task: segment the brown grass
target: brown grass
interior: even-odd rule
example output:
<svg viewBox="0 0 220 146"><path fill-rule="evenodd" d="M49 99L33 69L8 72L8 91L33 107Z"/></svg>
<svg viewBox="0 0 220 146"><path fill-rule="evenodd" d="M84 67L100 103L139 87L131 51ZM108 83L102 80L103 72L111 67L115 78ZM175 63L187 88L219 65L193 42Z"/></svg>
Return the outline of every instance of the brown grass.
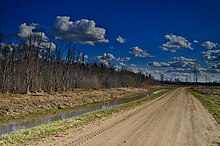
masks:
<svg viewBox="0 0 220 146"><path fill-rule="evenodd" d="M63 109L73 107L80 105L88 104L93 103L110 100L116 100L116 99L128 97L134 95L141 94L145 93L154 88L160 88L158 87L148 87L147 89L139 88L124 88L102 89L77 89L77 90L60 93L40 93L28 95L29 94L0 94L0 122L3 121L11 119L22 118L22 116L27 116L33 114L42 114L48 111L49 110L59 109Z"/></svg>

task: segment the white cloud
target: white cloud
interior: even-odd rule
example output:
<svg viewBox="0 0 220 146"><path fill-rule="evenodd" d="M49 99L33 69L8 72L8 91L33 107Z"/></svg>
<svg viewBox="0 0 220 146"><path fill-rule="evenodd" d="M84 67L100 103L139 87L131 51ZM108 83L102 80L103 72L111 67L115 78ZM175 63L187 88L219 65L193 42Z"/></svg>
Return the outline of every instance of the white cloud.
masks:
<svg viewBox="0 0 220 146"><path fill-rule="evenodd" d="M212 68L210 67L207 71L210 73L220 73L220 69L216 68ZM220 79L220 78L219 77L219 79Z"/></svg>
<svg viewBox="0 0 220 146"><path fill-rule="evenodd" d="M212 65L211 64L211 68L216 69L220 69L220 62Z"/></svg>
<svg viewBox="0 0 220 146"><path fill-rule="evenodd" d="M170 67L170 64L165 62L158 62L155 61L148 63L148 66L161 67Z"/></svg>
<svg viewBox="0 0 220 146"><path fill-rule="evenodd" d="M197 63L195 59L191 58L187 58L182 56L178 57L173 57L174 61L166 62L152 62L148 63L148 67L149 66L155 67L151 69L154 71L157 69L164 74L166 79L170 80L171 79L177 78L183 81L186 81L186 77L188 81L194 81L194 79L193 75L195 70L197 71L198 75L198 80L203 82L207 80L206 79L208 76L208 81L214 81L219 80L220 76L220 62L216 62L211 64L210 63L208 68L204 68L200 66L201 65ZM209 50L210 51L218 52L219 51ZM160 78L155 75L158 79Z"/></svg>
<svg viewBox="0 0 220 146"><path fill-rule="evenodd" d="M162 49L160 50L169 51L169 49L165 47L161 46L160 48Z"/></svg>
<svg viewBox="0 0 220 146"><path fill-rule="evenodd" d="M122 62L119 62L120 66L126 66L126 64Z"/></svg>
<svg viewBox="0 0 220 146"><path fill-rule="evenodd" d="M116 38L117 42L121 43L125 43L126 41L126 39L120 36L119 36Z"/></svg>
<svg viewBox="0 0 220 146"><path fill-rule="evenodd" d="M20 25L18 29L18 36L21 38L26 40L26 44L30 45L34 45L36 47L43 48L41 49L46 48L50 48L48 49L53 50L57 47L56 46L54 43L50 42L48 38L45 34L44 32L34 32L34 30L36 30L39 26L38 24L32 23L29 25L28 25L25 23L24 23Z"/></svg>
<svg viewBox="0 0 220 146"><path fill-rule="evenodd" d="M199 43L199 41L197 40L192 41L195 43Z"/></svg>
<svg viewBox="0 0 220 146"><path fill-rule="evenodd" d="M209 50L206 52L201 52L204 54L216 54L220 53L220 49L216 49L218 50Z"/></svg>
<svg viewBox="0 0 220 146"><path fill-rule="evenodd" d="M143 50L137 46L131 48L130 49L129 53L134 55L135 57L139 57L143 58L148 57L153 57L155 56L151 55L144 50Z"/></svg>
<svg viewBox="0 0 220 146"><path fill-rule="evenodd" d="M196 63L196 60L194 59L188 58L181 56L179 57L173 57L174 61L168 62L159 62L153 61L155 62L150 62L149 61L148 66L151 66L159 68L164 67L164 68L168 68L170 73L172 70L174 73L175 69L177 72L180 72L180 69L183 73L185 69L187 73L188 72L190 71L192 72L196 67L200 68L200 65Z"/></svg>
<svg viewBox="0 0 220 146"><path fill-rule="evenodd" d="M164 36L165 38L169 40L170 41L163 44L161 45L163 46L160 46L161 49L165 51L176 52L176 49L185 48L187 48L193 50L192 46L191 48L191 44L188 40L187 41L184 37L171 34L170 35L168 34Z"/></svg>
<svg viewBox="0 0 220 146"><path fill-rule="evenodd" d="M192 82L193 80L192 75L190 73L178 72L169 72L168 74L167 72L165 76L167 79L168 80L172 79L170 80L175 81L175 79L179 79L181 81L187 81L185 80Z"/></svg>
<svg viewBox="0 0 220 146"><path fill-rule="evenodd" d="M132 59L129 57L120 57L116 59L118 60L116 61L121 62L126 62Z"/></svg>
<svg viewBox="0 0 220 146"><path fill-rule="evenodd" d="M196 68L198 75L204 75L205 71L205 69L201 67L200 66L196 61L195 59L183 57L184 56L179 56L181 57L173 57L173 60L175 61L165 62L152 62L148 63L148 65L154 67L153 70L158 69L162 72L164 73L166 79L170 80L171 79L177 78L183 81L185 81L187 77L188 82L189 81L193 81L194 78L191 78Z"/></svg>
<svg viewBox="0 0 220 146"><path fill-rule="evenodd" d="M108 65L111 63L114 63L116 66L116 64L119 65L121 65L117 67L124 66L128 66L124 63L130 60L132 58L128 57L120 57L116 58L113 54L108 53L104 53L102 56L98 56L95 58L99 60L97 61L103 64Z"/></svg>
<svg viewBox="0 0 220 146"><path fill-rule="evenodd" d="M37 46L40 48L49 48L51 50L55 50L56 49L56 45L54 43L50 42L40 42Z"/></svg>
<svg viewBox="0 0 220 146"><path fill-rule="evenodd" d="M203 56L206 62L209 67L207 70L207 72L212 73L220 73L220 49L216 49L218 50L209 50L205 52L201 52L203 53Z"/></svg>
<svg viewBox="0 0 220 146"><path fill-rule="evenodd" d="M81 58L88 59L88 55L84 54L85 53L80 53L79 56Z"/></svg>
<svg viewBox="0 0 220 146"><path fill-rule="evenodd" d="M173 59L184 62L195 62L197 60L189 58L188 58L181 56L179 57L173 57Z"/></svg>
<svg viewBox="0 0 220 146"><path fill-rule="evenodd" d="M220 49L216 49L218 50L209 50L205 52L201 52L203 53L203 56L206 62L209 63L213 63L220 62Z"/></svg>
<svg viewBox="0 0 220 146"><path fill-rule="evenodd" d="M206 76L210 79L209 80L216 82L216 81L220 82L219 78L220 80L220 72L215 72L217 73L211 73L207 75L209 76Z"/></svg>
<svg viewBox="0 0 220 146"><path fill-rule="evenodd" d="M34 34L33 31L33 30L37 28L38 24L33 23L29 25L28 25L25 23L24 23L20 25L18 29L18 36L22 38L28 38Z"/></svg>
<svg viewBox="0 0 220 146"><path fill-rule="evenodd" d="M137 65L135 64L131 64L129 65L133 68L137 67Z"/></svg>
<svg viewBox="0 0 220 146"><path fill-rule="evenodd" d="M110 62L117 60L116 59L113 54L108 53L104 53L104 55L103 56L99 56L95 57L103 64L108 65L110 64Z"/></svg>
<svg viewBox="0 0 220 146"><path fill-rule="evenodd" d="M87 44L94 45L94 43L108 43L109 41L109 40L105 38L105 36L106 30L103 28L96 27L96 23L92 20L83 19L79 20L73 21L70 20L70 17L66 16L57 16L55 21L54 26L56 34L60 36L63 39L71 40L72 41L79 42L83 44Z"/></svg>
<svg viewBox="0 0 220 146"><path fill-rule="evenodd" d="M82 64L86 63L87 58L88 60L88 55L87 55L83 53L79 53L79 56L78 56L76 61L74 62L82 63Z"/></svg>
<svg viewBox="0 0 220 146"><path fill-rule="evenodd" d="M178 68L190 69L194 69L195 67L199 66L196 62L196 60L195 59L187 58L181 56L179 57L174 57L172 58L176 61L170 62L171 67Z"/></svg>
<svg viewBox="0 0 220 146"><path fill-rule="evenodd" d="M208 49L217 48L218 44L216 43L214 43L210 41L205 41L207 42L203 42L202 46Z"/></svg>
<svg viewBox="0 0 220 146"><path fill-rule="evenodd" d="M190 68L169 68L167 71L167 73L173 72L178 73L192 73L193 70Z"/></svg>

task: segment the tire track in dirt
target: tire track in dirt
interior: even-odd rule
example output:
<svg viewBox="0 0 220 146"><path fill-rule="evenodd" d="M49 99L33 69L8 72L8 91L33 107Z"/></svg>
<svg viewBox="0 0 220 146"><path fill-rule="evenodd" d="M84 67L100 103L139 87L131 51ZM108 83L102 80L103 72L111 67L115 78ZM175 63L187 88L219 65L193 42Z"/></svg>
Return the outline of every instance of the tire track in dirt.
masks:
<svg viewBox="0 0 220 146"><path fill-rule="evenodd" d="M104 127L86 135L81 137L76 140L71 141L66 144L65 146L73 145L74 146L82 144L86 141L96 136L101 134L106 131L118 124L128 119L133 115L136 113L140 112L142 109L143 108L139 109L140 110L133 112L135 113L130 114L121 120L116 122L116 123L113 124L106 127ZM149 122L144 123L139 125L139 127L137 127L138 130L143 128L147 125L153 123L152 119L153 120L156 120L158 117L159 112L156 110L149 114L150 117ZM169 101L176 96L177 96L177 93L173 95L165 104L169 104ZM160 108L166 107L165 106L164 104L163 107Z"/></svg>
<svg viewBox="0 0 220 146"><path fill-rule="evenodd" d="M40 142L39 145L60 145L72 146L82 145L99 146L106 145L104 146L126 145L126 146L141 145L159 146L162 145L168 146L183 145L201 146L210 145L219 145L220 141L220 127L210 114L195 97L184 88L179 88L154 100L146 103L133 109L116 114L102 121L87 125L80 131L71 132L71 129L68 133L67 136L55 138L53 141L49 140L44 142Z"/></svg>

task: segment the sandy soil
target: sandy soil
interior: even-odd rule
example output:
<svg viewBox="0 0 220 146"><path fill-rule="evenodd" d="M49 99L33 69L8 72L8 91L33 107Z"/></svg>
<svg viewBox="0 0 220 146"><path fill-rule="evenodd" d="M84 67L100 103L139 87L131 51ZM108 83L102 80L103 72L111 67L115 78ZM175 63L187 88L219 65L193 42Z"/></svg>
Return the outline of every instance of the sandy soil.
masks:
<svg viewBox="0 0 220 146"><path fill-rule="evenodd" d="M211 146L220 145L220 127L205 107L190 93L184 88L179 88L169 93L154 100L146 103L133 109L115 114L112 116L89 124L82 127L71 129L62 134L51 137L43 141L34 143L38 145L54 145L67 146L71 145L98 146L115 146L119 145L134 146L183 146Z"/></svg>
<svg viewBox="0 0 220 146"><path fill-rule="evenodd" d="M143 93L145 93L151 89L149 88L145 89L137 88L114 88L110 89L106 89L88 90L77 90L60 93L46 93L24 94L0 94L0 121L6 118L14 117L23 115L27 115L34 112L38 112L42 110L53 109L61 109L71 107L73 107L77 105L87 104L97 102L108 100L113 100L119 98L127 97L129 95Z"/></svg>

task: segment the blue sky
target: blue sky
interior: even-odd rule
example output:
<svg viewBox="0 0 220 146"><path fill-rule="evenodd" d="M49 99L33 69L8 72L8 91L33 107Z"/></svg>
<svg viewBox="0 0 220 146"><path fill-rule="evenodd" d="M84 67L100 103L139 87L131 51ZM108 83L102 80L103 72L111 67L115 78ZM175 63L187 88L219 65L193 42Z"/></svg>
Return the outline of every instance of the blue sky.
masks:
<svg viewBox="0 0 220 146"><path fill-rule="evenodd" d="M90 57L100 56L106 53L113 54L116 58L121 57L132 57L129 61L124 63L129 66L129 64L136 64L138 68L142 68L151 73L157 74L164 73L166 78L173 78L179 73L178 69L182 68L184 70L190 69L185 67L190 61L185 59L179 60L172 57L182 57L195 59L200 66L202 71L201 76L209 76L211 81L219 79L219 71L220 67L219 60L213 59L213 57L219 56L219 53L209 54L211 53L205 53L211 56L205 58L201 52L206 52L209 50L219 50L220 38L220 1L218 0L139 0L135 1L117 0L61 0L40 0L36 1L32 0L0 0L0 19L2 31L7 34L16 34L18 31L18 27L23 23L27 23L28 26L32 23L38 23L47 33L54 25L57 16L66 16L70 17L70 21L74 21L83 19L92 20L96 23L96 27L105 29L105 39L110 41L108 43L104 42L104 43L95 42L94 45L90 45L83 43L76 43L77 48L86 53ZM170 40L164 37L165 35L169 35L172 40L179 36L183 37L189 43L193 50L180 45L180 48L175 48L176 52L165 51L161 49L162 44L166 44ZM136 46L155 57L135 57L135 54L129 53L130 49ZM172 65L168 67L162 67L158 64L146 65L152 62L160 62L172 64L175 61L181 65L174 67ZM207 49L208 45L201 45L207 41L214 42L214 47ZM126 42L121 44L115 40L119 36L125 38ZM205 60L210 57L214 60L211 64L207 64ZM184 72L184 78L191 76ZM171 73L174 75L170 74L170 69L177 70ZM200 43L193 43L194 40L198 40ZM184 61L186 61L185 66L181 66ZM79 42L75 38L71 41ZM201 81L205 79L201 77ZM179 43L174 41L174 44Z"/></svg>

